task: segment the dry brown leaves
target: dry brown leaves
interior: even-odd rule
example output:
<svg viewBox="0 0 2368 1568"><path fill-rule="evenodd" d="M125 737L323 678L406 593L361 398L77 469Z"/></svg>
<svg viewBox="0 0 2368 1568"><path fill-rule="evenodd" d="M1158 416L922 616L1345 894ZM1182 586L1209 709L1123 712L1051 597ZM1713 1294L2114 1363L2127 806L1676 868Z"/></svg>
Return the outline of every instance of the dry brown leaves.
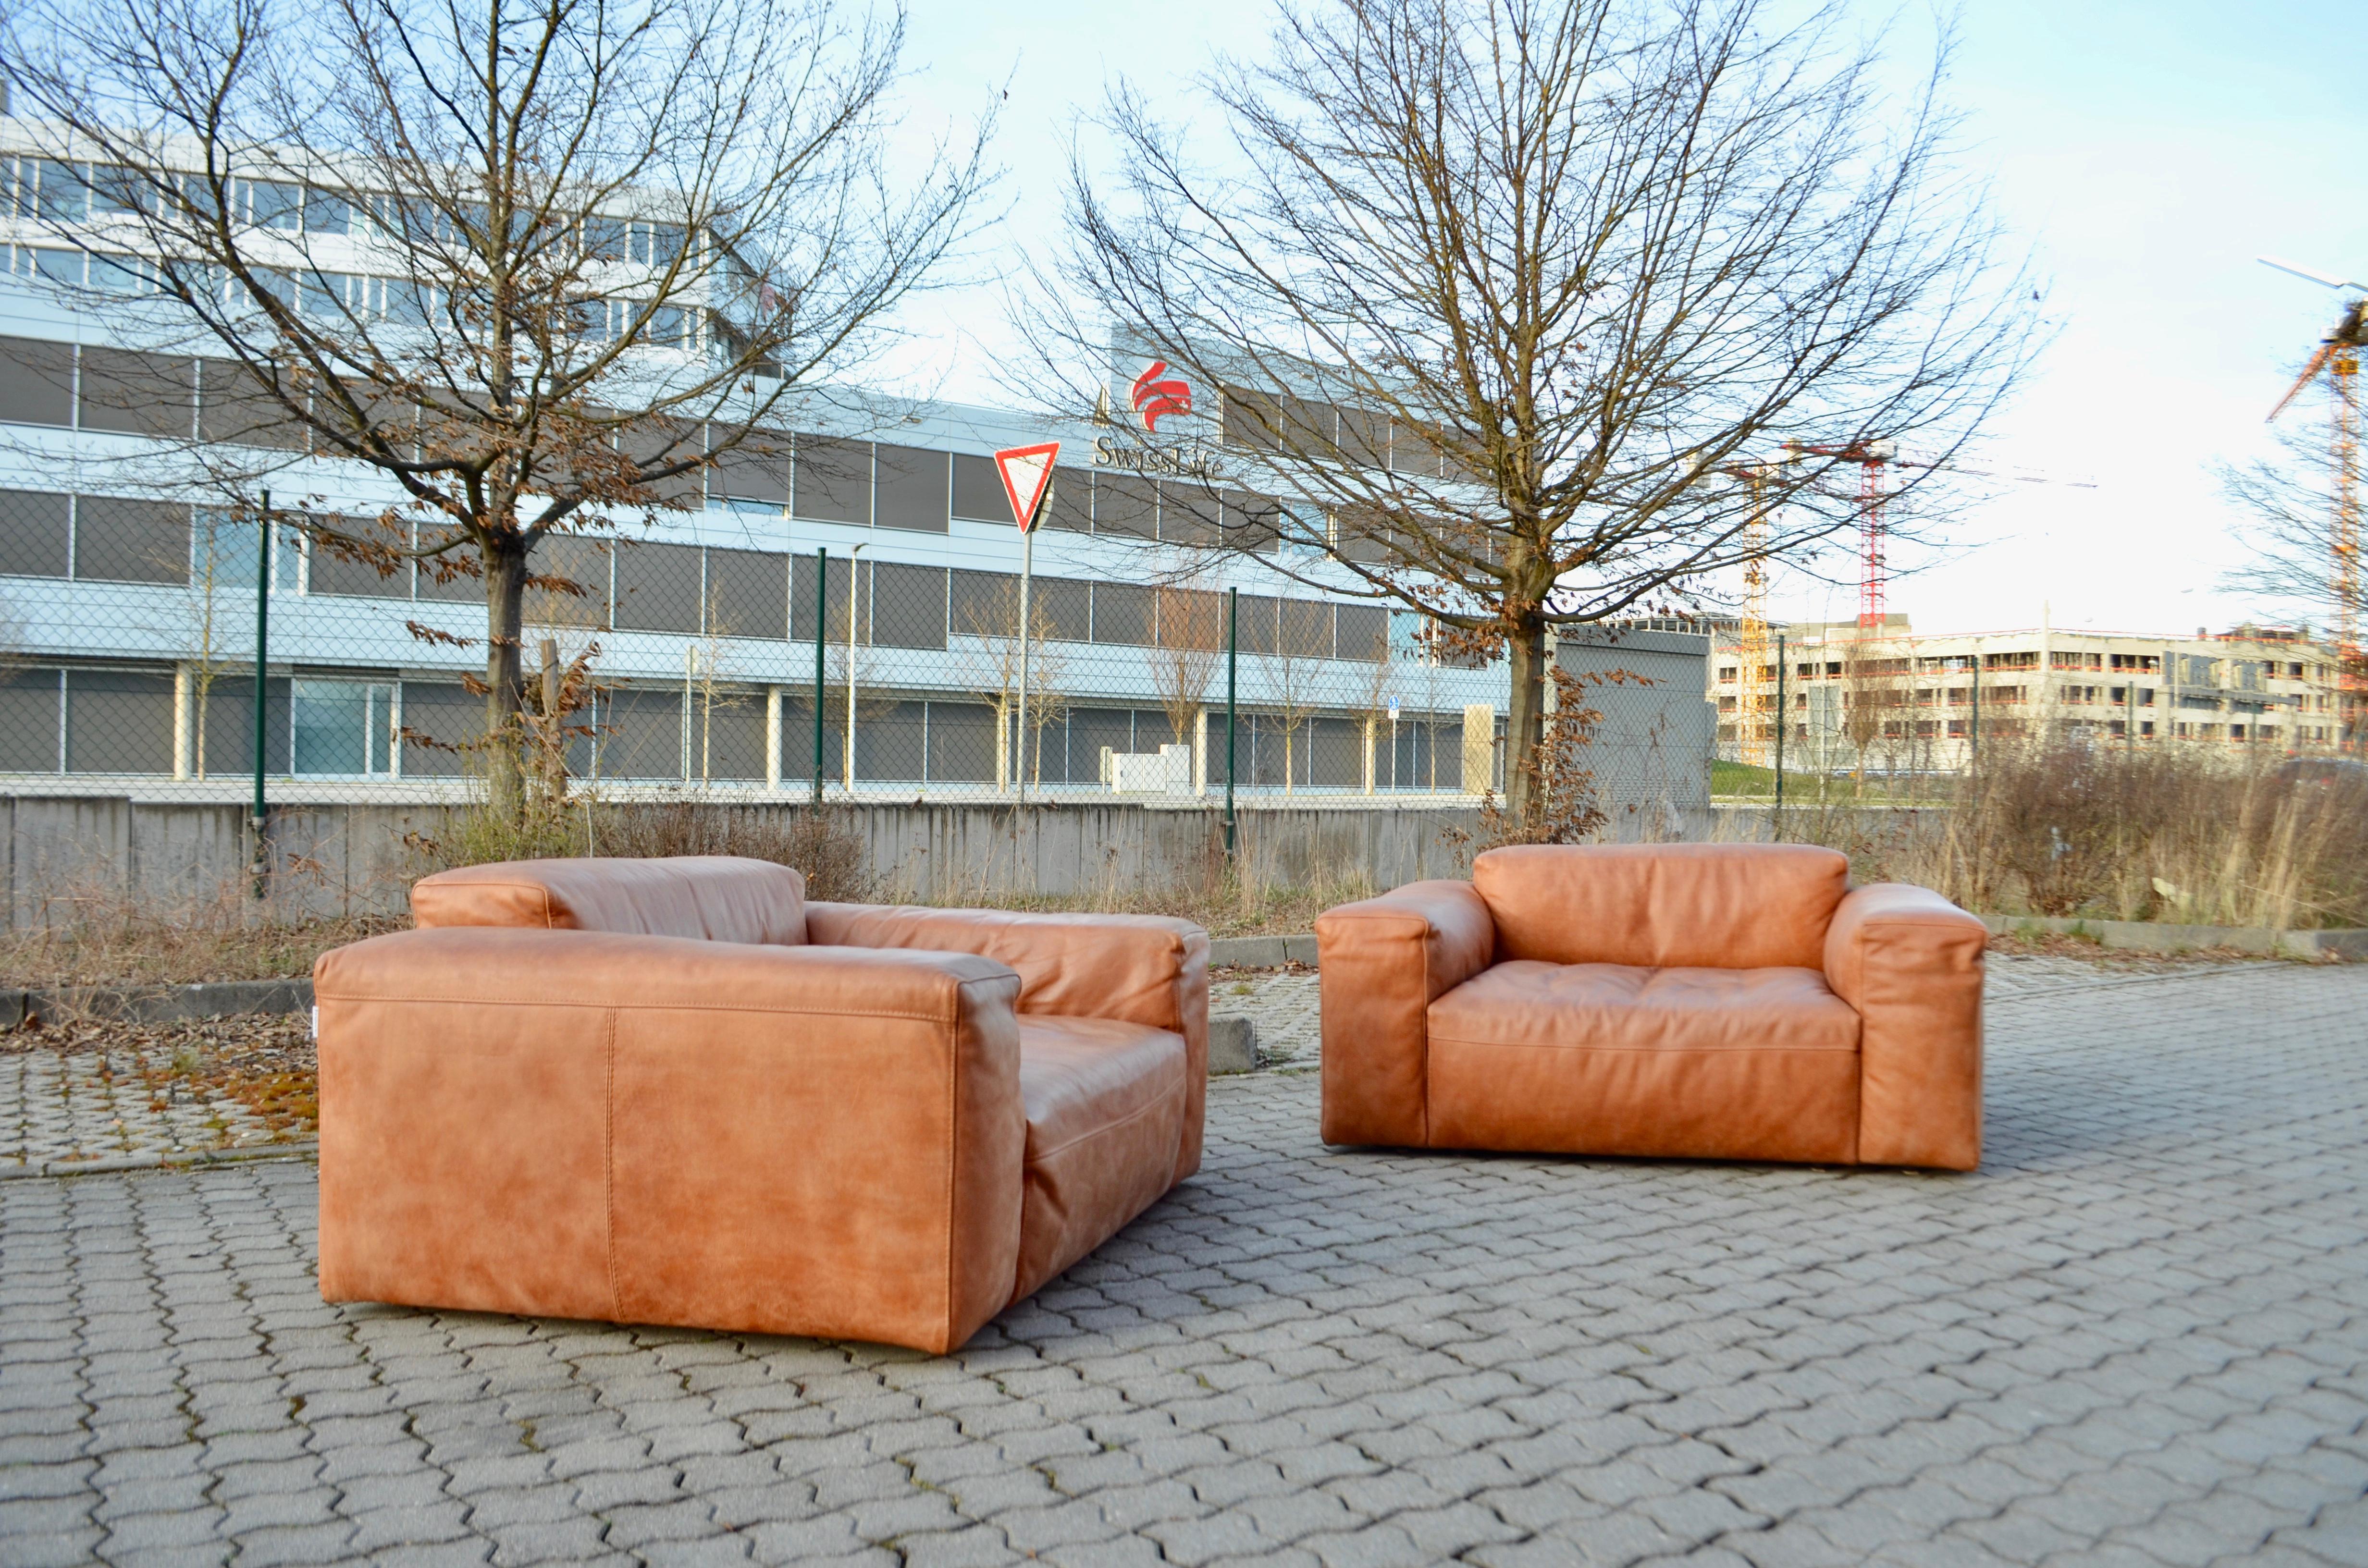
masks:
<svg viewBox="0 0 2368 1568"><path fill-rule="evenodd" d="M64 1055L97 1054L102 1060L102 1073L120 1083L134 1080L149 1089L152 1108L161 1111L176 1097L220 1096L248 1108L276 1140L304 1139L318 1133L318 1093L314 1049L305 1015L249 1015L158 1024L78 1020L0 1033L0 1052L48 1051Z"/></svg>

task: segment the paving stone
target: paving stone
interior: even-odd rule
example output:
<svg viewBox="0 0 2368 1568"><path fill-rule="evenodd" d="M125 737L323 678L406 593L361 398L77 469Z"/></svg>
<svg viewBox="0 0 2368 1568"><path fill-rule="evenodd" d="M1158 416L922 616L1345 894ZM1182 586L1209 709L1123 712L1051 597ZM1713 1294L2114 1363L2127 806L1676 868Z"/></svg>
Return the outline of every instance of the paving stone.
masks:
<svg viewBox="0 0 2368 1568"><path fill-rule="evenodd" d="M1321 1563L1687 1562L1698 1568L1996 1564L2368 1563L2368 967L2241 966L2108 985L2070 960L1992 963L1987 1161L1971 1176L1325 1149L1315 1139L1315 980L1270 975L1220 1006L1257 1017L1268 1070L1212 1084L1203 1173L957 1355L319 1302L313 1285L315 1180L301 1162L0 1181L0 1562L762 1562ZM48 1090L22 1055L0 1059L0 1123Z"/></svg>

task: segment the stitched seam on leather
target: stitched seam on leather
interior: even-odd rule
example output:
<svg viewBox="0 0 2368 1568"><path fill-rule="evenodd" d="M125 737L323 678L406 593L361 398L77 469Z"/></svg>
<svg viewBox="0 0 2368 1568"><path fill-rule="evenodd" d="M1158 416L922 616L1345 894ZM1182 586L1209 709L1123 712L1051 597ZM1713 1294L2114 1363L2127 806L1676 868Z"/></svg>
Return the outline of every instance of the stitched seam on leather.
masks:
<svg viewBox="0 0 2368 1568"><path fill-rule="evenodd" d="M612 1314L620 1321L623 1315L617 1255L614 1129L615 1121L616 1009L608 1009L606 1045L606 1085L604 1108L604 1207L606 1214L606 1251Z"/></svg>
<svg viewBox="0 0 2368 1568"><path fill-rule="evenodd" d="M949 1022L951 1059L946 1078L947 1108L946 1193L941 1210L945 1216L942 1323L950 1343L954 1324L956 1291L955 1282L958 1225L956 1208L960 1196L959 1176L961 1139L960 1112L960 1080L962 1065L962 994L971 983L963 982L951 988L951 1006Z"/></svg>
<svg viewBox="0 0 2368 1568"><path fill-rule="evenodd" d="M544 998L423 995L410 993L396 994L316 992L316 1000L396 1003L483 1006L486 1006L572 1008L596 1007L613 1012L665 1012L688 1011L811 1017L862 1017L943 1022L949 1015L947 1011L905 1011L872 1007L780 1006L774 1006L687 1002L642 1004L579 1002Z"/></svg>
<svg viewBox="0 0 2368 1568"><path fill-rule="evenodd" d="M1729 1045L1639 1046L1581 1044L1569 1045L1548 1041L1515 1041L1435 1034L1430 1038L1441 1043L1509 1049L1644 1053L1658 1055L1684 1052L1793 1052L1824 1054L1861 1054L1860 1046L1773 1045L1753 1044Z"/></svg>
<svg viewBox="0 0 2368 1568"><path fill-rule="evenodd" d="M1078 1134L1062 1144L1027 1157L1025 1164L1033 1165L1052 1158L1092 1139L1114 1132L1143 1118L1164 1108L1161 1101L1156 1100L1118 1119Z"/></svg>
<svg viewBox="0 0 2368 1568"><path fill-rule="evenodd" d="M1422 959L1422 993L1425 998L1420 1010L1421 1050L1420 1078L1422 1092L1419 1109L1421 1120L1419 1130L1422 1145L1428 1147L1431 1142L1429 1057L1430 1050L1429 1007L1442 993L1432 989L1431 947L1430 937L1436 929L1427 915L1417 915L1422 928L1414 937Z"/></svg>

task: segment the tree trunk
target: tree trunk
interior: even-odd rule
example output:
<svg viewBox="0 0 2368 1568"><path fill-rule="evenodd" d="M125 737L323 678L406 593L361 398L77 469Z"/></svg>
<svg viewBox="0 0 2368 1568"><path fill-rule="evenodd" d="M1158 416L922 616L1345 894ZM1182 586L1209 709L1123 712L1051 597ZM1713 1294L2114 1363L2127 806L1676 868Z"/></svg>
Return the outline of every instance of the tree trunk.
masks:
<svg viewBox="0 0 2368 1568"><path fill-rule="evenodd" d="M1509 682L1508 720L1505 756L1506 813L1511 822L1525 829L1531 825L1539 803L1533 800L1535 779L1527 765L1536 758L1543 741L1545 670L1545 626L1542 619L1528 619L1508 637Z"/></svg>
<svg viewBox="0 0 2368 1568"><path fill-rule="evenodd" d="M523 815L525 801L522 749L522 605L528 568L526 551L512 540L484 544L481 552L487 600L487 624L485 722L484 737L490 805L502 817L515 821Z"/></svg>

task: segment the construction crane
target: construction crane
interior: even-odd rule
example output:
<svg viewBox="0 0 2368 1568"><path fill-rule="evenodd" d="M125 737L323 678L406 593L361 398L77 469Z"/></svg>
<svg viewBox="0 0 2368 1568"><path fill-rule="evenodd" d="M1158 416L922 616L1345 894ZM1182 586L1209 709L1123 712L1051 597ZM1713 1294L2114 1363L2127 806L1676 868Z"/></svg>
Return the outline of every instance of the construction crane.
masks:
<svg viewBox="0 0 2368 1568"><path fill-rule="evenodd" d="M1765 716L1773 712L1765 556L1771 529L1768 492L1781 467L1776 462L1754 461L1731 466L1723 471L1748 483L1751 498L1745 536L1748 549L1738 635L1736 740L1741 762L1765 766L1772 729ZM1886 611L1887 580L1884 508L1888 496L1881 471L1891 466L1942 470L2016 481L2095 488L2093 481L2062 479L2034 472L1943 463L1902 454L1894 441L1873 440L1830 446L1793 441L1784 443L1785 460L1796 462L1814 455L1856 464L1861 469L1857 497L1861 539L1861 579L1858 625L1862 636L1880 633Z"/></svg>
<svg viewBox="0 0 2368 1568"><path fill-rule="evenodd" d="M1884 514L1889 494L1883 472L1888 467L1956 472L2022 483L2096 488L2093 481L2062 478L2029 470L1980 466L1937 460L1902 452L1894 440L1875 439L1832 446L1790 441L1783 449L1792 462L1815 455L1857 465L1860 471L1857 497L1861 548L1861 574L1857 624L1861 636L1879 634L1885 621L1887 595L1886 528Z"/></svg>
<svg viewBox="0 0 2368 1568"><path fill-rule="evenodd" d="M2338 290L2360 290L2294 381L2267 417L2273 422L2310 382L2325 374L2330 395L2330 455L2333 481L2329 586L2335 619L2334 639L2338 653L2339 724L2350 739L2359 732L2362 684L2358 618L2360 510L2359 414L2355 390L2360 348L2368 345L2368 285L2263 256L2261 264Z"/></svg>

